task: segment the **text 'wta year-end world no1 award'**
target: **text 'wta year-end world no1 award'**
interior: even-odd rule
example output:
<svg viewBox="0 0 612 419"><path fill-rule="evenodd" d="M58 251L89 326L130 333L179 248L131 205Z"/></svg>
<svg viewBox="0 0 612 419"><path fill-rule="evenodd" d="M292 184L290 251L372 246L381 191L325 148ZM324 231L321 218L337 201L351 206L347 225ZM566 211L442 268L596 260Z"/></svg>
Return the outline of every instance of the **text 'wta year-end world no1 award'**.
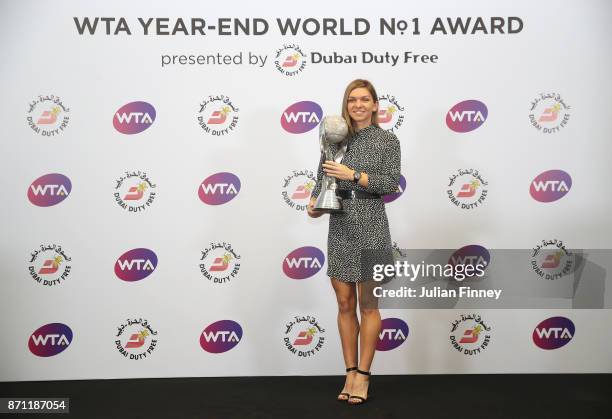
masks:
<svg viewBox="0 0 612 419"><path fill-rule="evenodd" d="M341 160L346 150L346 143L348 132L348 126L345 120L342 116L325 116L320 124L319 129L320 148L325 157L325 161L336 161ZM328 213L333 212L343 212L341 200L336 194L337 185L335 177L324 174L323 176L321 190L318 198L314 206L315 210Z"/></svg>

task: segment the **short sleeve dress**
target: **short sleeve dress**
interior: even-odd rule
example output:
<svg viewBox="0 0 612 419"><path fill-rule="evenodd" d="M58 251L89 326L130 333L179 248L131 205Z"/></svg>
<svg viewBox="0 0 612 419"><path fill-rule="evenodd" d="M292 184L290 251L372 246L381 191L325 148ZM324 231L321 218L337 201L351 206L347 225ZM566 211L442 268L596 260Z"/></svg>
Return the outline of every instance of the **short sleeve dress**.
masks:
<svg viewBox="0 0 612 419"><path fill-rule="evenodd" d="M392 245L384 201L379 199L346 199L341 202L345 212L329 214L329 224L327 258L328 264L327 275L344 282L360 282L373 280L367 273L362 273L361 254L364 249L384 250L387 256L383 263L393 263ZM374 125L371 125L360 130L348 140L346 151L341 163L357 171L368 173L368 187L364 188L353 181L345 180L336 180L338 189L358 190L383 195L397 192L400 177L401 163L400 143L395 135ZM321 167L325 157L322 154L317 173L317 183L310 196L317 197L320 192L324 173Z"/></svg>

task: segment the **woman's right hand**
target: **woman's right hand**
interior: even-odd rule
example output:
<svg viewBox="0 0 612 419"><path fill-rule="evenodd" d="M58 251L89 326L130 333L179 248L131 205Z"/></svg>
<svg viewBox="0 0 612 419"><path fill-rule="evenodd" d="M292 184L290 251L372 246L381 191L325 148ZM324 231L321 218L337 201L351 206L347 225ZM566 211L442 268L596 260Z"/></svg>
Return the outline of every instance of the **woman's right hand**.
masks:
<svg viewBox="0 0 612 419"><path fill-rule="evenodd" d="M309 203L307 207L307 212L309 217L313 218L317 218L323 215L324 213L325 212L315 210L313 209L314 205L316 202L316 198L312 197L314 198L311 198Z"/></svg>

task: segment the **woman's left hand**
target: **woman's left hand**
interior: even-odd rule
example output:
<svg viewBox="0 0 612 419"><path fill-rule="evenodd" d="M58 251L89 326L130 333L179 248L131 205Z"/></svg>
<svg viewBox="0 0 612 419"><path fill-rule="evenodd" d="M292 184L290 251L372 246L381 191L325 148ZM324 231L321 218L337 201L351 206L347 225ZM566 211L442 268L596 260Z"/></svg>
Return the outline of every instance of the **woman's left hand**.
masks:
<svg viewBox="0 0 612 419"><path fill-rule="evenodd" d="M340 180L353 180L354 170L342 164L338 163L334 161L325 161L322 166L323 170L327 175L332 176Z"/></svg>

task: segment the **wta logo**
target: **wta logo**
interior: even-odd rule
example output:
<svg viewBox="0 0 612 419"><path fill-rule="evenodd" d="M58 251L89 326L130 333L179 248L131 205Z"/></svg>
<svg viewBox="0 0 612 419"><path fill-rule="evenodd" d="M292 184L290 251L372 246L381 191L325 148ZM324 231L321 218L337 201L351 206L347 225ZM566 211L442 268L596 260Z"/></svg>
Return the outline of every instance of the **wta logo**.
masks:
<svg viewBox="0 0 612 419"><path fill-rule="evenodd" d="M241 340L243 333L241 326L237 322L230 320L220 320L206 327L201 334L200 339L200 346L206 351L212 353L221 353L226 352L234 348Z"/></svg>
<svg viewBox="0 0 612 419"><path fill-rule="evenodd" d="M129 135L139 133L145 130L151 126L155 120L156 114L155 108L147 102L137 101L121 106L115 113L113 119L113 125L118 132Z"/></svg>
<svg viewBox="0 0 612 419"><path fill-rule="evenodd" d="M211 205L219 205L227 203L236 197L240 191L241 185L240 179L234 174L226 172L220 172L212 175L206 178L200 185L198 192L200 200L206 204Z"/></svg>
<svg viewBox="0 0 612 419"><path fill-rule="evenodd" d="M488 115L488 110L485 104L477 100L468 100L457 103L447 112L446 119L446 125L453 131L463 133L472 131L480 127L485 121Z"/></svg>
<svg viewBox="0 0 612 419"><path fill-rule="evenodd" d="M69 178L61 174L55 173L43 175L32 182L28 189L28 198L31 203L37 206L44 207L52 206L58 204L67 198L71 191L71 182Z"/></svg>
<svg viewBox="0 0 612 419"><path fill-rule="evenodd" d="M532 182L530 188L530 194L535 201L544 202L553 202L558 200L565 196L569 191L572 185L572 180L569 174L561 170L548 170L538 175Z"/></svg>
<svg viewBox="0 0 612 419"><path fill-rule="evenodd" d="M406 180L404 176L400 174L400 178L397 192L385 195L382 196L383 200L385 203L389 203L399 198L403 193L406 187Z"/></svg>
<svg viewBox="0 0 612 419"><path fill-rule="evenodd" d="M41 357L48 357L56 355L64 351L70 344L73 338L73 332L67 325L60 323L52 323L42 326L32 333L28 342L28 347L32 354Z"/></svg>
<svg viewBox="0 0 612 419"><path fill-rule="evenodd" d="M284 130L290 133L298 134L307 132L318 126L322 118L323 112L321 107L317 103L310 101L301 101L289 106L283 113L280 120L282 126Z"/></svg>
<svg viewBox="0 0 612 419"><path fill-rule="evenodd" d="M151 250L144 248L137 248L128 251L121 255L116 262L114 269L116 276L122 280L130 282L142 280L150 275L156 268L158 261L156 254Z"/></svg>
<svg viewBox="0 0 612 419"><path fill-rule="evenodd" d="M325 257L322 251L316 247L306 246L294 250L287 255L283 262L283 272L289 277L293 279L303 279L311 277L320 271L325 261Z"/></svg>
<svg viewBox="0 0 612 419"><path fill-rule="evenodd" d="M551 317L539 323L533 331L532 337L535 344L542 349L548 350L557 349L565 345L571 341L575 333L575 326L570 319L563 317Z"/></svg>
<svg viewBox="0 0 612 419"><path fill-rule="evenodd" d="M462 280L466 278L482 277L486 268L489 264L491 259L490 252L482 246L478 245L467 245L455 251L451 256L447 264L454 266L456 269L454 277L458 280ZM459 272L458 267L462 266L463 271Z"/></svg>
<svg viewBox="0 0 612 419"><path fill-rule="evenodd" d="M388 318L381 321L381 330L376 348L377 351L388 351L397 348L407 339L409 332L408 325L403 320L396 318Z"/></svg>

